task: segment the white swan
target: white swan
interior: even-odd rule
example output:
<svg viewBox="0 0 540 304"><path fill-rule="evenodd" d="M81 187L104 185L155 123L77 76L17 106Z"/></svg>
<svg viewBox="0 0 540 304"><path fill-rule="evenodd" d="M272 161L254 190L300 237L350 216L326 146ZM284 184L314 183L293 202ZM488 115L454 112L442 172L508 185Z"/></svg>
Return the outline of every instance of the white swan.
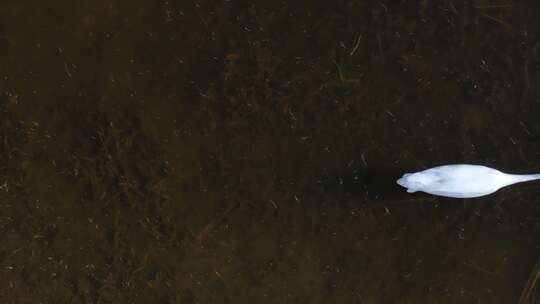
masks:
<svg viewBox="0 0 540 304"><path fill-rule="evenodd" d="M396 181L400 185L407 188L407 192L412 193L419 191L439 196L458 198L470 198L488 195L495 192L501 188L512 184L540 179L540 174L529 174L525 175L507 174L495 169L479 165L457 164L455 165L447 165L431 168L420 172L403 174L405 175Z"/></svg>

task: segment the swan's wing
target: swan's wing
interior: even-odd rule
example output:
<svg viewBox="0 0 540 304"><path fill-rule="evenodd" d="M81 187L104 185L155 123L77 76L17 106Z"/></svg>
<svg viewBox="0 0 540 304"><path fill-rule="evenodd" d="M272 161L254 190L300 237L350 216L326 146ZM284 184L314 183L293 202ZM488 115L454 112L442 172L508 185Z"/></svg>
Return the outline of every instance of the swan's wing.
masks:
<svg viewBox="0 0 540 304"><path fill-rule="evenodd" d="M496 191L482 192L466 193L458 192L438 191L431 191L426 193L434 195L446 197L457 198L471 198L485 196L493 193Z"/></svg>

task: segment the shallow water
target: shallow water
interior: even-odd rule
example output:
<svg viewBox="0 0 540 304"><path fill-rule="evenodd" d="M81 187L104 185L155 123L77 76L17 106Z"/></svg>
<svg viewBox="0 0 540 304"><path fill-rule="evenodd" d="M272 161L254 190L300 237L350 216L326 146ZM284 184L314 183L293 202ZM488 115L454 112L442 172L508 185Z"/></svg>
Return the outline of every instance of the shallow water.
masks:
<svg viewBox="0 0 540 304"><path fill-rule="evenodd" d="M408 194L394 182L401 174L447 163L478 163L515 173L540 172L539 67L538 50L540 30L537 4L496 5L487 1L423 1L419 4L370 1L297 2L255 1L170 1L150 4L146 1L25 3L10 1L0 4L0 160L0 302L5 303L296 303L517 303L540 252L540 185L533 183L514 186L484 198L460 200Z"/></svg>

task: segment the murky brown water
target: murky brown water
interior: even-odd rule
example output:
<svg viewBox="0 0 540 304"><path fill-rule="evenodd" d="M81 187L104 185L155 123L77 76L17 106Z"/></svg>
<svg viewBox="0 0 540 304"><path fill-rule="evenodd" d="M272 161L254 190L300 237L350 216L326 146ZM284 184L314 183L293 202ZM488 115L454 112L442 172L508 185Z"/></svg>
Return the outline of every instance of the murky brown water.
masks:
<svg viewBox="0 0 540 304"><path fill-rule="evenodd" d="M508 188L485 198L460 200L408 194L394 182L402 173L445 163L481 163L514 173L540 172L539 4L507 4L489 1L384 1L135 1L3 1L0 6L0 303L517 303L540 252L540 185L532 183ZM529 304L540 298L531 292Z"/></svg>

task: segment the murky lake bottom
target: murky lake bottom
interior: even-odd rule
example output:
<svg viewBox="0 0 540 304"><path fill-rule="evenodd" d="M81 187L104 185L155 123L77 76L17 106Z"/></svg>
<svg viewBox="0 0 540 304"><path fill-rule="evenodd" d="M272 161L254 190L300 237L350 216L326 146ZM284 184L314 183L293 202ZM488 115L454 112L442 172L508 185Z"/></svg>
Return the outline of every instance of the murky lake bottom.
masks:
<svg viewBox="0 0 540 304"><path fill-rule="evenodd" d="M540 184L534 182L503 189L493 195L476 199L450 199L408 193L394 182L403 174L442 164L459 163L483 164L511 173L540 172L539 59L540 27L537 2L504 4L487 1L421 1L417 3L366 1L149 1L59 1L54 3L3 1L0 10L0 303L538 303L540 236Z"/></svg>

